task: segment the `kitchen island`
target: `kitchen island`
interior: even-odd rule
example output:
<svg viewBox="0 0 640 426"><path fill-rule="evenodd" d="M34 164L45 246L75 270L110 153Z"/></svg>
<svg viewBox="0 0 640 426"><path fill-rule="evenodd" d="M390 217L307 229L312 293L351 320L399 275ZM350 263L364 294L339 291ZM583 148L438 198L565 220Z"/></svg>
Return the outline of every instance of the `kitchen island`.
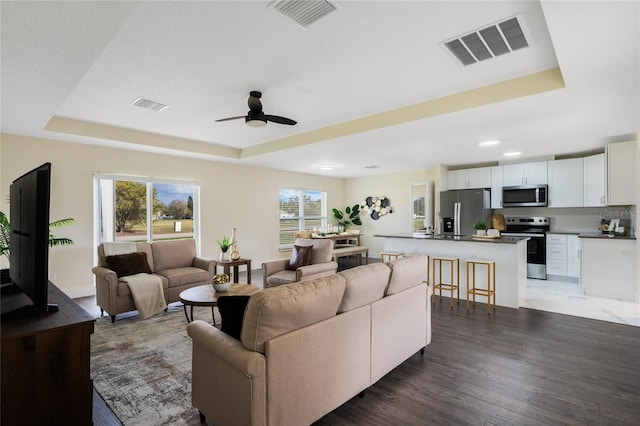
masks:
<svg viewBox="0 0 640 426"><path fill-rule="evenodd" d="M460 300L466 300L466 260L496 260L496 305L517 308L526 300L527 290L527 243L528 237L504 237L497 239L480 239L470 236L462 236L458 237L437 235L433 236L417 234L378 234L373 237L384 238L384 251L399 251L408 254L422 254L431 256L456 257L460 259ZM482 287L486 287L486 268L476 269L476 285ZM443 280L449 280L449 272L447 268L443 268ZM434 270L431 264L429 282L433 282ZM486 298L478 297L477 301L486 303ZM449 296L448 292L442 294Z"/></svg>

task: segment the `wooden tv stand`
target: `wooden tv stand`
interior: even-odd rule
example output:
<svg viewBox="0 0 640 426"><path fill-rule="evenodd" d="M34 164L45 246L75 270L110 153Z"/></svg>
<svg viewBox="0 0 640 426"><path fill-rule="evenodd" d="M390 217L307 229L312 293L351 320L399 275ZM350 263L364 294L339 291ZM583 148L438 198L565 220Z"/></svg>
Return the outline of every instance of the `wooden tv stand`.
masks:
<svg viewBox="0 0 640 426"><path fill-rule="evenodd" d="M2 316L0 323L1 345L1 422L2 426L17 425L92 425L92 413L93 384L90 375L90 337L94 330L94 318L53 284L49 283L48 302L59 306L59 311L39 313L15 311Z"/></svg>

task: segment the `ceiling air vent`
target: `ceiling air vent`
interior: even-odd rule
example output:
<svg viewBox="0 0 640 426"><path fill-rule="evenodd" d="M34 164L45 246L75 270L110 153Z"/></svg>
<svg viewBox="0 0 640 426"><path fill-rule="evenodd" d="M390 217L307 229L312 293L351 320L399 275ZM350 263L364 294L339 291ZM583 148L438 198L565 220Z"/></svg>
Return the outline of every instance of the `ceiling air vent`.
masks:
<svg viewBox="0 0 640 426"><path fill-rule="evenodd" d="M465 66L524 48L529 46L522 27L517 17L513 17L506 20L460 36L442 43L448 50L461 64Z"/></svg>
<svg viewBox="0 0 640 426"><path fill-rule="evenodd" d="M339 5L335 1L329 0L276 0L270 4L279 12L293 21L300 26L305 29L310 25L337 9Z"/></svg>
<svg viewBox="0 0 640 426"><path fill-rule="evenodd" d="M130 104L130 105L158 112L168 108L169 105L164 104L157 102L141 98L139 98Z"/></svg>

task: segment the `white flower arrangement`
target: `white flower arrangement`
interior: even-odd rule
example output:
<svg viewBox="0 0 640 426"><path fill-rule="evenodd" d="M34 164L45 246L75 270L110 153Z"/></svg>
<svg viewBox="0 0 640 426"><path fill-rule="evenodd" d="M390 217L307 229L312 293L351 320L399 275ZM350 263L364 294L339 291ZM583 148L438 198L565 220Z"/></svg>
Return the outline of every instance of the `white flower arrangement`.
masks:
<svg viewBox="0 0 640 426"><path fill-rule="evenodd" d="M360 205L360 210L366 214L369 214L373 220L378 220L382 216L392 213L393 211L390 200L385 196L378 197L368 196Z"/></svg>

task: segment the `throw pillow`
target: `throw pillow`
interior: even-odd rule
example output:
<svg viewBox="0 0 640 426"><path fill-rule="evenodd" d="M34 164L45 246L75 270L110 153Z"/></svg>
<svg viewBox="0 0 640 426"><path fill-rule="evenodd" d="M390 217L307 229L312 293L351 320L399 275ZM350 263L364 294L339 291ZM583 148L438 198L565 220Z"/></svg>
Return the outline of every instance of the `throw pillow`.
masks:
<svg viewBox="0 0 640 426"><path fill-rule="evenodd" d="M221 331L222 331L240 341L240 338L245 310L250 297L246 295L241 296L226 296L218 298L218 307L221 317Z"/></svg>
<svg viewBox="0 0 640 426"><path fill-rule="evenodd" d="M147 260L147 256L145 252L133 252L135 253L130 253L118 255L106 256L105 259L108 268L116 272L118 278L125 276L134 275L140 273L152 273Z"/></svg>
<svg viewBox="0 0 640 426"><path fill-rule="evenodd" d="M286 269L291 270L295 270L302 266L306 266L309 265L313 246L302 246L294 245L289 262Z"/></svg>

